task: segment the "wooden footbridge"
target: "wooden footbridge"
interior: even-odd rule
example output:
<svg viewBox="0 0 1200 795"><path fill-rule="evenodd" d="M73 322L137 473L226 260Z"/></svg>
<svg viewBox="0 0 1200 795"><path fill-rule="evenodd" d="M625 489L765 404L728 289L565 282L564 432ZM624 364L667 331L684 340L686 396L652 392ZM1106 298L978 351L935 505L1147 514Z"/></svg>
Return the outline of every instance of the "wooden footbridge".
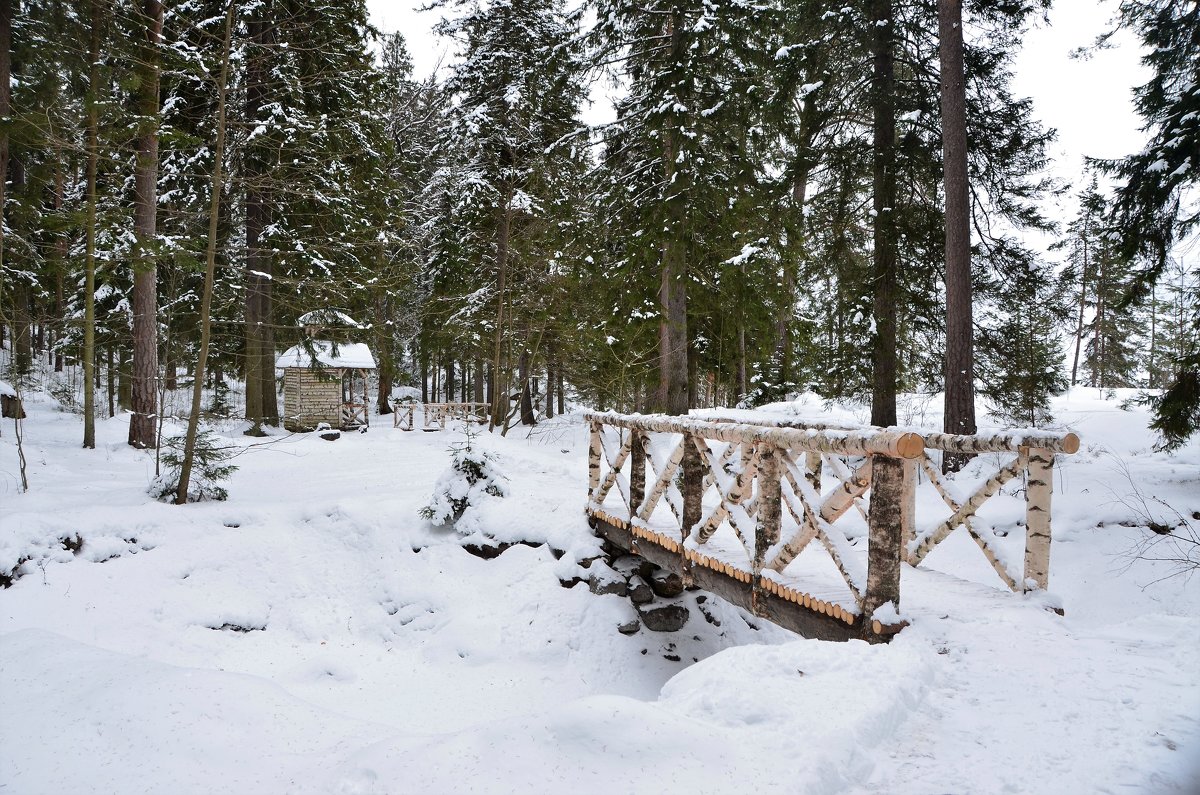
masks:
<svg viewBox="0 0 1200 795"><path fill-rule="evenodd" d="M761 617L811 638L886 640L903 627L898 615L900 561L917 566L958 527L968 534L1002 582L1016 593L1046 588L1050 571L1052 469L1056 454L1076 452L1080 444L1076 434L1024 433L961 435L785 421L590 413L588 516L595 531L611 543L681 575L685 582L715 593ZM997 534L976 515L980 507L1009 481L1025 476L1024 560L1007 559ZM973 494L959 496L940 475L930 452L1011 454ZM951 514L942 521L918 523L916 504L919 472L928 478ZM823 469L838 482L821 492Z"/></svg>

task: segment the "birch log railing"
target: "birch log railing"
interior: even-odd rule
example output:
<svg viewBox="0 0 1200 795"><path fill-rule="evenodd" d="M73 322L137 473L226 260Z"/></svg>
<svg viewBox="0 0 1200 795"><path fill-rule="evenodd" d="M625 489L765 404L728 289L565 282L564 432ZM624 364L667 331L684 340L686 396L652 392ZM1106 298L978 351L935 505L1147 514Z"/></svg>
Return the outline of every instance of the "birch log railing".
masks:
<svg viewBox="0 0 1200 795"><path fill-rule="evenodd" d="M397 400L393 402L393 427L408 431L414 430L414 423L415 403L410 400Z"/></svg>
<svg viewBox="0 0 1200 795"><path fill-rule="evenodd" d="M425 430L430 430L435 425L444 430L448 420L459 420L463 422L486 422L490 405L486 403L466 402L447 402L445 403L426 403L423 407Z"/></svg>
<svg viewBox="0 0 1200 795"><path fill-rule="evenodd" d="M711 591L761 616L809 637L840 640L858 637L884 641L904 625L879 619L873 611L885 602L899 600L899 565L889 574L869 576L858 542L839 520L853 510L868 523L867 546L915 566L958 527L964 528L1002 580L1012 590L1046 589L1049 570L1051 470L1056 452L1072 453L1079 448L1075 434L1007 434L964 436L820 423L593 413L585 416L590 426L588 514L595 529L610 542L680 574L686 582ZM1026 513L1027 536L1023 572L1003 556L993 531L977 518L977 510L1008 481L1027 472ZM969 496L960 496L937 472L928 451L1015 453L1015 457ZM915 496L919 472L924 472L950 510L950 518L918 531ZM883 501L872 492L870 505L863 504L879 459L898 462L901 472L899 499ZM835 480L833 487L821 492L823 471ZM824 553L801 554L811 546Z"/></svg>

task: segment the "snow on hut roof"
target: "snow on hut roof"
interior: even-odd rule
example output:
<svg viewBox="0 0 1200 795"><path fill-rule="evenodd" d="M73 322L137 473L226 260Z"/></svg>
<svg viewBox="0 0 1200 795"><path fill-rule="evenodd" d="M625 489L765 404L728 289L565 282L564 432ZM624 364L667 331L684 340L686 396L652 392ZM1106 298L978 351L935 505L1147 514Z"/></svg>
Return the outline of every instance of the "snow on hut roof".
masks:
<svg viewBox="0 0 1200 795"><path fill-rule="evenodd" d="M298 318L298 325L304 326L311 325L317 325L333 327L342 327L361 328L360 324L341 311L333 309L321 309L306 313Z"/></svg>
<svg viewBox="0 0 1200 795"><path fill-rule="evenodd" d="M331 341L313 340L310 343L316 361L321 367L375 369L377 365L368 345L360 343L344 343L336 345L336 356L334 352L334 345ZM304 345L297 345L290 348L277 358L276 367L281 369L292 368L309 368L314 366L314 358Z"/></svg>
<svg viewBox="0 0 1200 795"><path fill-rule="evenodd" d="M0 395L14 398L18 395L12 385L5 381L0 380Z"/></svg>

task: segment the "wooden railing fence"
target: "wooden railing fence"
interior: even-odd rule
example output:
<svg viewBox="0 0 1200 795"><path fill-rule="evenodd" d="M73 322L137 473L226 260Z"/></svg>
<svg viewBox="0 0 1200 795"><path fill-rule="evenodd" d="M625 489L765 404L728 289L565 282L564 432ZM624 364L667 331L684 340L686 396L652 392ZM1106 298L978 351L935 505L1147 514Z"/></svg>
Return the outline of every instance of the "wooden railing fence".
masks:
<svg viewBox="0 0 1200 795"><path fill-rule="evenodd" d="M815 625L808 618L778 604L789 603L842 626L836 633L816 626L818 636L887 635L900 627L863 614L887 601L899 600L899 575L869 578L866 563L872 546L916 566L957 528L963 527L1004 583L1014 591L1045 589L1049 578L1051 475L1055 454L1076 452L1079 440L1074 434L1016 433L964 436L828 424L593 413L585 417L590 427L588 513L597 529L621 546L649 542L675 557L676 567L687 580L703 569L742 585L721 593L737 602L741 593L747 608L811 635ZM977 517L978 509L1007 482L1026 474L1025 505L1026 544L1023 563L1005 559L994 531ZM970 495L958 495L940 475L930 452L1013 453L1013 457ZM836 568L845 590L805 590L802 577L788 570L814 541ZM928 476L952 514L942 522L918 529L915 498L919 471ZM899 498L884 501L872 490L873 472L881 458L898 462L901 472ZM867 556L855 548L861 539L838 522L852 510L867 522ZM836 481L833 487L821 492L823 469Z"/></svg>
<svg viewBox="0 0 1200 795"><path fill-rule="evenodd" d="M486 422L490 408L489 404L473 402L457 402L453 403L428 403L420 404L423 416L423 426L425 430L444 429L448 421L457 420L465 422ZM417 403L396 401L393 407L393 427L408 431L415 430L414 417Z"/></svg>

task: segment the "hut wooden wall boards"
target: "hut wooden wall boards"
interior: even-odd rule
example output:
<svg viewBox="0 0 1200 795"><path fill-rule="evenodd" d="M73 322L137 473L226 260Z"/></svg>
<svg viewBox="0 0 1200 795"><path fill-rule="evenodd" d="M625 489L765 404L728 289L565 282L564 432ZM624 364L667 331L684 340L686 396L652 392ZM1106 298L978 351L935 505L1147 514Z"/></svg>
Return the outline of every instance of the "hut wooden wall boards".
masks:
<svg viewBox="0 0 1200 795"><path fill-rule="evenodd" d="M333 427L348 430L369 425L369 404L368 393L369 375L378 366L367 345L360 343L335 343L331 341L311 339L307 343L291 347L277 358L276 367L284 371L284 428L294 431L311 431L322 421Z"/></svg>

